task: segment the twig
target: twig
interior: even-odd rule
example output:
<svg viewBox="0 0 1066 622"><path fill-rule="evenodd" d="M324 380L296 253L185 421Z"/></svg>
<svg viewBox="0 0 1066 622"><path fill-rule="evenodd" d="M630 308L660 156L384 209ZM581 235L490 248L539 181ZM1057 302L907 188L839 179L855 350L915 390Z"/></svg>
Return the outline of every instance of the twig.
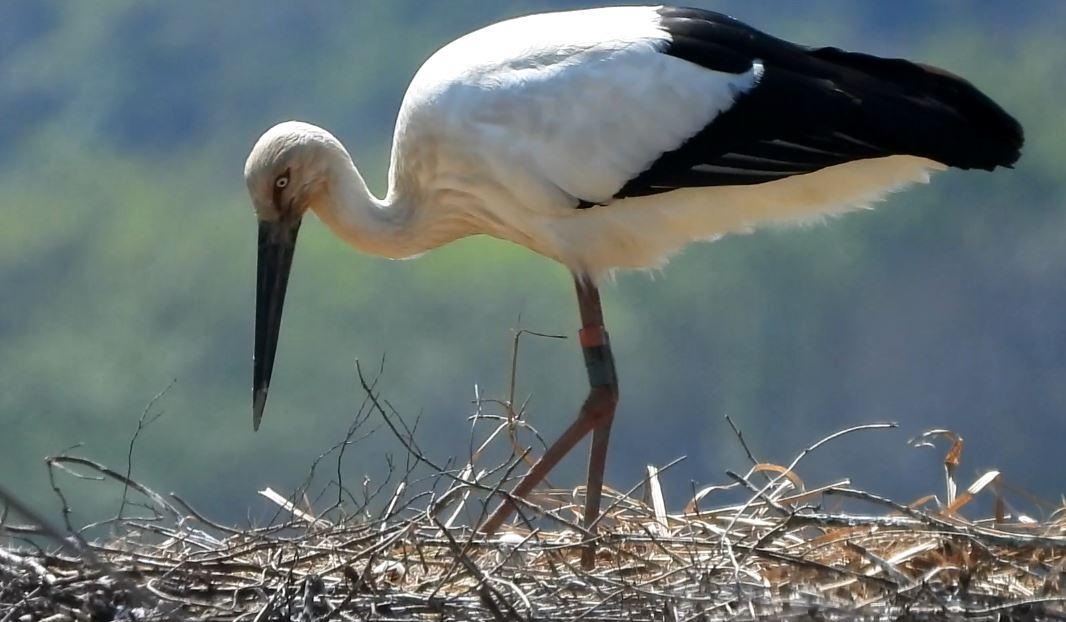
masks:
<svg viewBox="0 0 1066 622"><path fill-rule="evenodd" d="M744 437L742 432L729 415L725 413L724 417L740 443L748 458L752 463L753 466L760 464L762 462L755 458Z"/></svg>
<svg viewBox="0 0 1066 622"><path fill-rule="evenodd" d="M161 391L157 394L147 403L138 419L137 426L129 442L127 454L127 465L120 504L117 516L121 520L127 501L127 495L129 488L128 482L132 476L134 447L141 433L148 427L164 415L165 411L160 411L149 418L149 413L155 404L166 395L177 382L176 377Z"/></svg>

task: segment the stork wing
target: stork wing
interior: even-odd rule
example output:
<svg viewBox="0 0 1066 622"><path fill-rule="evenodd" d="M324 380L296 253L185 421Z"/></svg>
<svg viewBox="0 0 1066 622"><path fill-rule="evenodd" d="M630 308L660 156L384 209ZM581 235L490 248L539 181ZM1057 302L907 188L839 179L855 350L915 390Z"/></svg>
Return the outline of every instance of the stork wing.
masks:
<svg viewBox="0 0 1066 622"><path fill-rule="evenodd" d="M671 36L671 43L663 52L713 70L735 70L749 63L762 63L765 69L757 85L680 147L661 155L654 164L627 182L616 197L645 195L683 187L764 183L856 160L897 155L922 156L954 167L989 169L1015 163L1023 140L1020 124L965 80L938 69L896 59L886 59L829 48L809 49L773 38L728 17L699 9L661 9L662 26Z"/></svg>
<svg viewBox="0 0 1066 622"><path fill-rule="evenodd" d="M615 7L574 12L536 15L496 24L458 40L431 57L413 82L404 106L412 126L418 125L418 109L433 109L434 115L423 115L419 134L446 133L465 158L475 152L499 183L526 200L539 194L552 206L564 201L582 207L682 188L757 184L803 174L855 160L899 154L914 155L965 168L992 168L1015 161L1022 140L1019 124L963 79L901 60L889 60L832 49L809 49L776 39L719 14L694 9Z"/></svg>

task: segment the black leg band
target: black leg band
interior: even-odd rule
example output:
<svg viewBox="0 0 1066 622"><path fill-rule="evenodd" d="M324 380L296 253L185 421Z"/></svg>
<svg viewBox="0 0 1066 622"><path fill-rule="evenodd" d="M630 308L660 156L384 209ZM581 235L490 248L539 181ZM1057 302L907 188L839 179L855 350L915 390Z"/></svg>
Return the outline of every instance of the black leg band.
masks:
<svg viewBox="0 0 1066 622"><path fill-rule="evenodd" d="M617 386L617 379L614 362L609 342L605 340L604 345L587 346L583 347L584 356L590 387L611 386Z"/></svg>

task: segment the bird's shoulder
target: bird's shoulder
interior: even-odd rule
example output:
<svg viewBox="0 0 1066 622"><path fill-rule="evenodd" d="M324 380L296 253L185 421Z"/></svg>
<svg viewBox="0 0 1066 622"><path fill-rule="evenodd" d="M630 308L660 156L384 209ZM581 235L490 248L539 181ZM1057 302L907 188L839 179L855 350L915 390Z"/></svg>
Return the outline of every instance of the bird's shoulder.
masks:
<svg viewBox="0 0 1066 622"><path fill-rule="evenodd" d="M443 108L458 101L469 102L478 97L504 97L548 80L558 81L571 70L606 60L619 53L654 55L666 44L669 35L660 28L661 18L655 7L612 7L574 11L533 14L502 21L479 29L448 43L426 60L412 80L404 100L404 107L414 111L426 107Z"/></svg>
<svg viewBox="0 0 1066 622"><path fill-rule="evenodd" d="M573 57L590 52L608 53L644 44L650 51L664 42L668 35L660 28L661 16L655 7L612 7L561 12L542 13L513 18L486 26L461 37L444 46L427 60L415 80L492 80L499 71L520 72L570 61Z"/></svg>

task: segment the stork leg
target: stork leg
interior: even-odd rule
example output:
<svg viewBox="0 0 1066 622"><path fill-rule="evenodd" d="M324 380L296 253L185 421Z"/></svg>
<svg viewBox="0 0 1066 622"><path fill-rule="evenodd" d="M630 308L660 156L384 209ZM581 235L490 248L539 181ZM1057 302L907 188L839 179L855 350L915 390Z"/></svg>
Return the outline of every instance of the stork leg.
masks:
<svg viewBox="0 0 1066 622"><path fill-rule="evenodd" d="M598 519L609 435L618 398L618 384L608 336L604 327L602 309L598 290L591 282L581 277L575 277L575 283L583 328L579 333L589 379L590 390L576 420L549 449L512 491L512 497L524 498L556 465L588 432L594 432L589 460L584 523L587 529ZM489 535L495 532L515 509L511 500L505 500L482 526L482 531ZM593 561L590 548L583 557L583 563L589 567Z"/></svg>

